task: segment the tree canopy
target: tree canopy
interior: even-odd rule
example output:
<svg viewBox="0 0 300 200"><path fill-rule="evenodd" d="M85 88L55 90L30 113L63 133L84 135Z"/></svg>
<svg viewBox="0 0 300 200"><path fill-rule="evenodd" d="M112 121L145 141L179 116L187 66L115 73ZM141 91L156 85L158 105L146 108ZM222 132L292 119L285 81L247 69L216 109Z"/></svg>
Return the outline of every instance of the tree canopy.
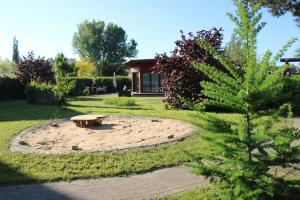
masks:
<svg viewBox="0 0 300 200"><path fill-rule="evenodd" d="M78 25L78 30L74 33L73 40L73 47L76 53L78 53L81 58L88 58L97 65L97 73L101 76L103 66L113 63L121 63L125 61L125 58L129 58L137 56L137 42L132 38L128 43L126 33L124 29L115 24L111 23L105 25L105 22L101 21L90 21L86 20Z"/></svg>
<svg viewBox="0 0 300 200"><path fill-rule="evenodd" d="M285 14L287 12L291 12L292 15L296 17L296 20L299 24L300 22L300 1L298 0L247 0L250 2L254 4L259 3L263 6L268 8L271 13L275 16L281 16Z"/></svg>

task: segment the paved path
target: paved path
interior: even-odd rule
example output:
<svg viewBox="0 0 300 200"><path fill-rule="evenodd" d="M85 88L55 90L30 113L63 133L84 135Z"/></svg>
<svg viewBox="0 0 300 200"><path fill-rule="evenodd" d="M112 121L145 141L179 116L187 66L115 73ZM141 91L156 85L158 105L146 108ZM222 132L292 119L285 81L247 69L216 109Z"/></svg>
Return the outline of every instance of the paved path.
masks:
<svg viewBox="0 0 300 200"><path fill-rule="evenodd" d="M0 187L0 200L69 200L113 200L128 199L132 200L139 199L151 199L156 195L163 196L184 191L196 186L204 186L209 183L201 177L193 174L186 167L173 167L175 168L170 168L159 170L149 173L127 177L119 177L99 179L89 180L83 180L68 182L47 183L41 184L32 184L16 186Z"/></svg>

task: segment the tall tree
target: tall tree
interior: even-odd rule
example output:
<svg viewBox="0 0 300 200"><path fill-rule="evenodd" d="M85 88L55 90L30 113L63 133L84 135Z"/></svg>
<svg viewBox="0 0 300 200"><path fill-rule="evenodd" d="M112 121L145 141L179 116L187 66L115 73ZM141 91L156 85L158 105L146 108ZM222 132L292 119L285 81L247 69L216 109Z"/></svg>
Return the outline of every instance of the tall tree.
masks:
<svg viewBox="0 0 300 200"><path fill-rule="evenodd" d="M299 145L294 145L291 143L300 138L300 133L293 128L293 123L291 119L291 109L289 105L285 105L285 110L288 110L288 119L284 126L280 126L281 121L277 114L268 119L264 102L267 98L273 98L276 92L281 86L281 79L280 70L276 70L271 74L268 73L290 45L296 40L294 39L290 40L281 50L278 54L271 58L271 52L267 51L261 60L258 60L256 54L256 36L265 24L260 22L262 15L258 12L260 7L257 4L252 7L247 1L241 0L234 0L237 10L237 17L228 13L229 17L237 26L236 31L239 37L242 41L243 61L243 66L244 74L236 73L235 66L231 64L208 43L200 39L199 45L212 54L227 70L226 74L214 66L199 62L194 66L198 69L212 80L212 82L205 81L201 82L206 98L201 105L195 108L202 108L207 105L227 108L241 114L239 120L233 121L227 119L214 117L215 115L204 113L199 114L199 118L203 118L205 122L200 126L207 129L207 133L201 137L208 142L207 151L194 155L195 162L192 164L197 172L210 178L219 184L222 191L220 195L223 199L239 199L243 200L262 199L272 199L277 191L275 187L278 180L275 169L280 166L284 168L292 167L300 162L299 157L300 150ZM285 199L283 196L278 199Z"/></svg>
<svg viewBox="0 0 300 200"><path fill-rule="evenodd" d="M12 61L15 61L13 62L18 63L20 59L18 47L18 40L16 39L16 35L13 40L13 48Z"/></svg>
<svg viewBox="0 0 300 200"><path fill-rule="evenodd" d="M285 14L287 12L291 12L292 15L296 17L296 19L295 19L297 23L300 23L300 1L298 0L246 0L253 3L254 4L259 3L263 6L268 8L271 13L275 16L281 16Z"/></svg>
<svg viewBox="0 0 300 200"><path fill-rule="evenodd" d="M242 54L242 42L236 34L232 34L231 39L225 46L224 50L224 54L226 58L231 64L236 66L237 69L241 68L243 64L242 61L243 61Z"/></svg>
<svg viewBox="0 0 300 200"><path fill-rule="evenodd" d="M112 23L106 24L102 21L96 21L94 20L90 22L86 20L78 25L78 31L74 33L73 40L73 46L76 52L82 58L88 58L97 65L97 70L99 75L102 75L103 66L109 65L111 63L118 64L124 62L125 58L129 58L137 56L137 45L136 40L132 39L127 43L127 36L125 30L117 25Z"/></svg>

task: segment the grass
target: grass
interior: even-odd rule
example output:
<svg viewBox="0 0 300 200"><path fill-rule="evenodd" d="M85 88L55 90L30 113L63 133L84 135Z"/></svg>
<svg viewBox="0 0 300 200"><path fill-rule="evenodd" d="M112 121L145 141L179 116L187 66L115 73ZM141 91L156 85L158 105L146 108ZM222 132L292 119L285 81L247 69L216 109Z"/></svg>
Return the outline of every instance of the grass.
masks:
<svg viewBox="0 0 300 200"><path fill-rule="evenodd" d="M68 180L84 178L89 178L115 176L123 176L148 172L156 169L180 165L189 159L184 150L196 152L197 151L206 150L207 144L198 138L199 131L182 142L160 145L156 147L135 149L123 151L105 153L101 152L87 153L75 153L60 155L25 154L10 152L9 145L12 138L19 132L26 128L49 120L68 117L84 113L115 115L113 114L133 115L152 116L182 120L196 125L200 123L195 117L196 113L192 111L180 110L165 110L164 105L159 98L148 97L138 98L133 98L136 103L135 106L125 106L107 105L100 99L96 97L78 97L69 101L66 109L45 105L28 105L24 100L0 102L0 184L16 184L28 182L38 182ZM223 117L236 119L238 115L230 114L216 114Z"/></svg>
<svg viewBox="0 0 300 200"><path fill-rule="evenodd" d="M202 188L196 187L190 190L177 194L167 196L162 198L158 197L153 198L153 200L215 200L220 199L215 195L218 193L218 189L216 186L212 185L207 187Z"/></svg>
<svg viewBox="0 0 300 200"><path fill-rule="evenodd" d="M134 99L130 97L117 97L119 98L113 97L107 97L103 99L103 103L108 105L125 106L135 106L136 104Z"/></svg>

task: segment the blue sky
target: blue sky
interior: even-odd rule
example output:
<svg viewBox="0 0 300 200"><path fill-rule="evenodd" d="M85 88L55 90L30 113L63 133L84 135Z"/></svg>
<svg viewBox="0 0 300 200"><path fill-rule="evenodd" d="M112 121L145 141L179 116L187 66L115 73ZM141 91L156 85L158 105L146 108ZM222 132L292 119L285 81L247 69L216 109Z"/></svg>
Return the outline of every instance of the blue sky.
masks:
<svg viewBox="0 0 300 200"><path fill-rule="evenodd" d="M13 37L16 36L19 41L19 48L21 55L25 54L29 51L34 51L35 54L47 57L52 57L61 52L67 56L73 58L77 58L72 48L72 38L78 24L86 19L91 20L93 19L116 23L125 29L129 39L134 38L138 43L138 47L139 53L136 58L152 58L157 53L170 52L174 47L174 41L180 37L180 29L186 33L214 27L222 27L224 30L224 44L229 41L234 25L226 16L226 12L233 12L234 8L230 0L128 0L13 0L0 0L1 5L0 20L1 31L0 32L0 58L11 58ZM279 18L273 17L263 9L263 20L268 23L259 35L258 42L258 52L261 53L268 49L275 53L291 38L300 36L300 28L296 27L292 17L289 13ZM285 55L287 58L293 56L295 49L300 48L299 40Z"/></svg>

